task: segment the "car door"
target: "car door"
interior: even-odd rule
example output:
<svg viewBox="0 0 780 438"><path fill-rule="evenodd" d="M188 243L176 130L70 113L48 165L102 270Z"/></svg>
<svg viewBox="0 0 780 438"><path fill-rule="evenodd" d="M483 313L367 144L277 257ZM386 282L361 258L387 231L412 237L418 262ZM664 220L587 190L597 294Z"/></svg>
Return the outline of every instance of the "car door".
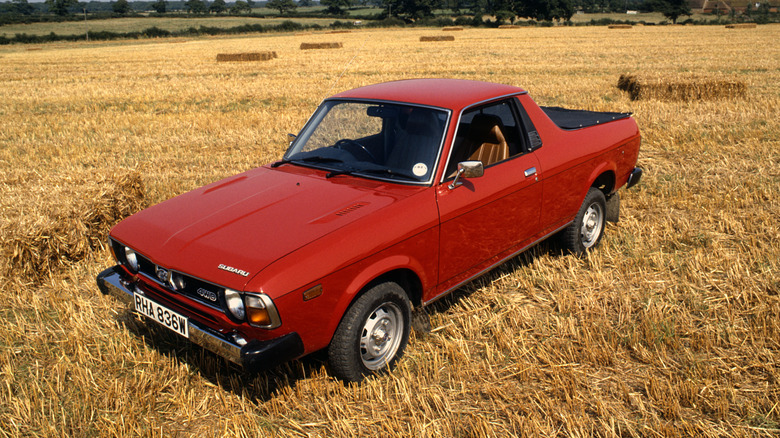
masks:
<svg viewBox="0 0 780 438"><path fill-rule="evenodd" d="M542 199L541 171L535 152L529 152L527 138L513 100L509 99L462 112L444 180L436 189L440 220L439 285L437 295L447 291L487 269L529 244L540 229L540 210ZM458 161L480 159L485 166L484 175L476 178L461 179L462 185L451 188L452 176Z"/></svg>

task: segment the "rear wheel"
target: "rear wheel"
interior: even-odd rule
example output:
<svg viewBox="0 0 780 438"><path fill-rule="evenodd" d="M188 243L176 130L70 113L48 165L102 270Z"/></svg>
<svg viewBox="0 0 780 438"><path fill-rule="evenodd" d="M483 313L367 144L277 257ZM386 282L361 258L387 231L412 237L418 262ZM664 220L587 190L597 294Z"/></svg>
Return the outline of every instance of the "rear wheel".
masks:
<svg viewBox="0 0 780 438"><path fill-rule="evenodd" d="M409 300L403 288L393 282L377 284L358 298L347 310L335 333L328 350L330 367L336 376L347 381L361 381L365 376L375 373L382 373L391 369L403 353L409 337L411 316Z"/></svg>
<svg viewBox="0 0 780 438"><path fill-rule="evenodd" d="M597 246L602 238L605 226L606 216L606 200L603 192L595 188L590 188L574 221L568 227L564 229L561 235L561 241L564 248L569 251L575 254L580 255Z"/></svg>

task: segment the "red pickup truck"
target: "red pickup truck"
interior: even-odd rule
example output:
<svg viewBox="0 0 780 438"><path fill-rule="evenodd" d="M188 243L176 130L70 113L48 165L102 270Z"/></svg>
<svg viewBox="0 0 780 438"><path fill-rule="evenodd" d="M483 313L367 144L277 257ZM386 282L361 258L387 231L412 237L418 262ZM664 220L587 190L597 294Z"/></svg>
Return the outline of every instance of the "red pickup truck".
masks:
<svg viewBox="0 0 780 438"><path fill-rule="evenodd" d="M110 246L117 263L96 278L101 292L123 298L136 312L247 369L261 369L326 348L332 374L350 382L390 369L401 356L410 334L411 309L425 306L544 239L557 234L564 247L578 255L596 246L602 237L606 221L618 220L619 188L637 183L643 173L636 166L641 137L631 115L539 107L524 90L513 86L463 80L421 79L376 84L341 93L324 100L294 140L281 160L214 183L150 207L118 223L109 234Z"/></svg>

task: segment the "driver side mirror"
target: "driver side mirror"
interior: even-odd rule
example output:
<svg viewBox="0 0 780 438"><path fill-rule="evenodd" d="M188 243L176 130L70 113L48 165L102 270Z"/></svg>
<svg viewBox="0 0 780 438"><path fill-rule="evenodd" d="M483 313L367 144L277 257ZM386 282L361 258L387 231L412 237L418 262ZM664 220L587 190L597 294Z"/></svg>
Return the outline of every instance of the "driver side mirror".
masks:
<svg viewBox="0 0 780 438"><path fill-rule="evenodd" d="M464 184L458 180L462 177L465 178L476 178L484 175L484 167L482 161L465 161L458 163L457 169L458 169L454 179L448 187L451 190Z"/></svg>

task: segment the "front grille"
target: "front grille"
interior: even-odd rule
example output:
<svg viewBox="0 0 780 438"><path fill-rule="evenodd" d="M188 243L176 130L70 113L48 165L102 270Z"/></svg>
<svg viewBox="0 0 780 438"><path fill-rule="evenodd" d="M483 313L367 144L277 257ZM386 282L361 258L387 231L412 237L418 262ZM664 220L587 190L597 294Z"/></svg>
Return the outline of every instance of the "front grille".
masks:
<svg viewBox="0 0 780 438"><path fill-rule="evenodd" d="M136 253L138 261L138 270L140 274L159 285L172 294L180 294L213 308L222 312L226 308L224 298L224 288L180 272L174 271L155 264L143 255ZM128 266L124 251L124 246L117 242L112 240L112 244L121 264ZM174 285L178 282L167 280L170 274L170 279L179 275L183 281L183 287L178 287ZM158 275L161 270L169 274L161 277Z"/></svg>

